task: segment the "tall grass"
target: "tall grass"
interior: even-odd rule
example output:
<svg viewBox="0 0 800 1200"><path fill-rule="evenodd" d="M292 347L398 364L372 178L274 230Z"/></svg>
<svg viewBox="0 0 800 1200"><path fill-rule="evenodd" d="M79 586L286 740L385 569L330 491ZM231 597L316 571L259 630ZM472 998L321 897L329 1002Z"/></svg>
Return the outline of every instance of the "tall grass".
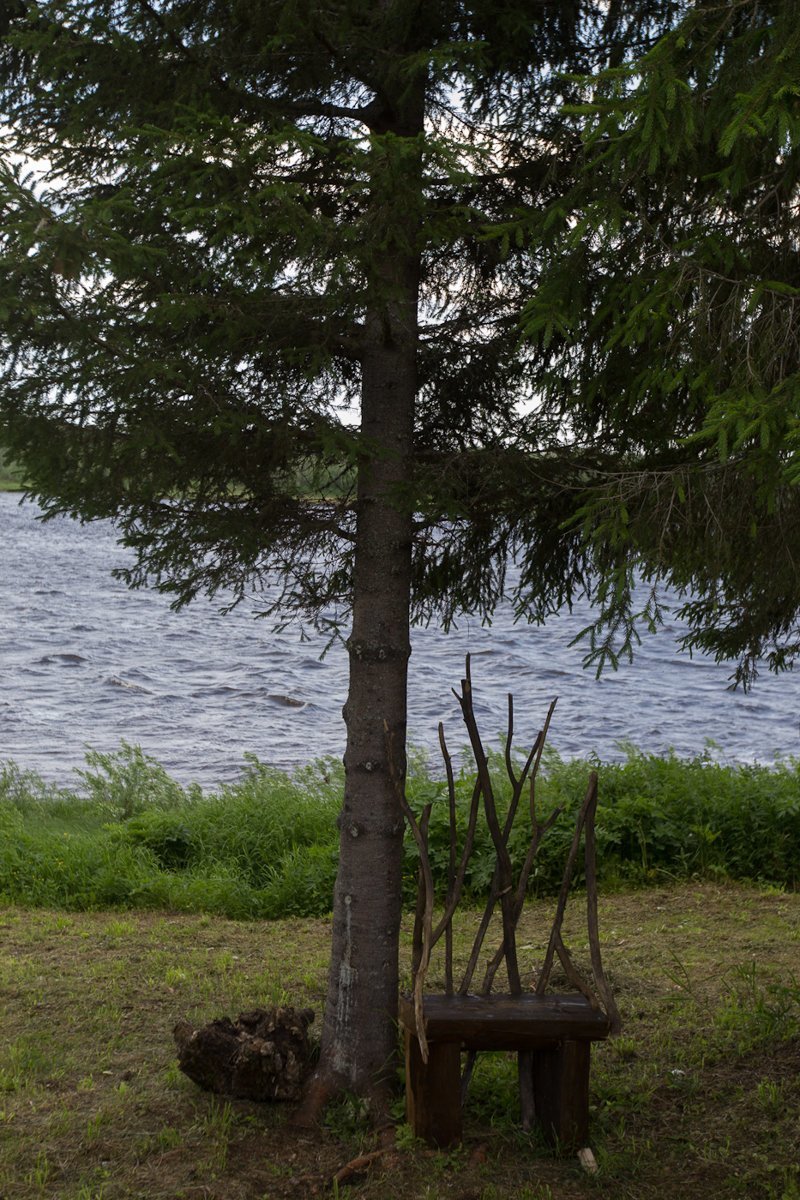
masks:
<svg viewBox="0 0 800 1200"><path fill-rule="evenodd" d="M250 757L238 781L207 793L196 786L184 788L139 749L124 743L115 754L90 753L75 788L57 788L9 763L0 769L0 899L21 904L81 909L120 907L203 911L239 918L323 915L330 910L338 853L337 817L343 788L342 765L327 759L287 774ZM574 820L592 766L600 771L600 799L597 821L600 879L607 889L675 878L725 876L796 889L800 880L800 764L795 759L771 767L719 764L708 755L691 760L643 755L632 748L621 765L566 761L550 754L537 794L539 818L562 805L563 814L543 842L530 887L538 895L557 889ZM449 853L447 799L421 758L412 759L408 789L412 807L434 802L429 835L436 883L443 890ZM494 856L486 826L480 823L473 857L465 882L466 898L484 893L493 869ZM474 778L465 770L457 780L458 821L464 831ZM416 853L411 839L405 841L405 888L409 901L415 889ZM511 853L518 861L527 846L526 812L520 813L512 840ZM500 796L504 795L500 754L493 760Z"/></svg>

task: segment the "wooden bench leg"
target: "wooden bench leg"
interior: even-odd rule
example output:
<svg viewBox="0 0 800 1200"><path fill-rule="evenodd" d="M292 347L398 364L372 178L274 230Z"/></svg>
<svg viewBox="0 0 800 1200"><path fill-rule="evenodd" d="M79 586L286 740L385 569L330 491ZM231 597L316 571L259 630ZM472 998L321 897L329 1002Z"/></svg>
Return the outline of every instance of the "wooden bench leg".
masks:
<svg viewBox="0 0 800 1200"><path fill-rule="evenodd" d="M534 1051L527 1049L518 1052L518 1072L521 1122L524 1131L529 1133L532 1129L535 1121L535 1100L533 1082L533 1057Z"/></svg>
<svg viewBox="0 0 800 1200"><path fill-rule="evenodd" d="M548 1142L572 1148L585 1146L588 1140L589 1099L590 1041L566 1041L558 1045L534 1051L530 1057L536 1120Z"/></svg>
<svg viewBox="0 0 800 1200"><path fill-rule="evenodd" d="M441 1042L430 1043L428 1064L423 1062L416 1034L405 1029L406 1109L407 1120L416 1136L435 1146L446 1147L462 1139L462 1117L460 1093L460 1077L461 1057L459 1043Z"/></svg>

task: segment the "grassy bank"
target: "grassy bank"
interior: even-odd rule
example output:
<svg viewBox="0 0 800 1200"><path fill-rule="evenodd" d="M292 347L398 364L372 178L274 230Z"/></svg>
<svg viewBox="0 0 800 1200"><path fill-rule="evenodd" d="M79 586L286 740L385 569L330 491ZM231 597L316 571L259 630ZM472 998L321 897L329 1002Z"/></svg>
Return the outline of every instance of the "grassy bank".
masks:
<svg viewBox="0 0 800 1200"><path fill-rule="evenodd" d="M24 490L21 476L17 474L11 469L7 469L0 465L0 492L20 492Z"/></svg>
<svg viewBox="0 0 800 1200"><path fill-rule="evenodd" d="M340 500L354 492L354 472L352 467L316 464L310 461L296 470L295 485L298 495L310 499ZM0 492L7 491L15 492L23 490L23 469L9 459L0 448Z"/></svg>
<svg viewBox="0 0 800 1200"><path fill-rule="evenodd" d="M573 1157L559 1158L517 1126L513 1060L505 1055L482 1055L468 1100L465 1146L445 1155L415 1145L401 1124L394 1145L357 1178L335 1189L332 1176L350 1159L377 1146L358 1110L347 1102L331 1112L325 1130L300 1136L288 1126L286 1108L225 1100L200 1091L177 1071L170 1029L181 1015L197 1023L259 1004L291 999L321 1011L329 938L328 921L291 919L265 925L200 915L77 913L0 908L0 999L3 1033L0 1049L0 1194L19 1200L178 1200L304 1200L312 1196L375 1200L551 1200L687 1200L796 1200L800 1193L800 987L795 976L800 942L800 896L733 884L684 884L602 896L600 916L607 966L625 1019L622 1037L593 1050L591 1143L601 1171L593 1178L583 1174ZM523 918L519 939L524 970L540 960L553 902L532 901ZM568 908L568 939L580 961L587 953L578 904ZM403 952L407 970L409 929L405 929Z"/></svg>
<svg viewBox="0 0 800 1200"><path fill-rule="evenodd" d="M77 910L109 908L206 912L236 919L323 915L329 912L337 858L336 820L342 788L341 765L327 760L287 775L252 759L238 782L211 793L180 786L137 748L123 746L117 754L90 754L76 789L57 789L9 764L0 770L0 901ZM771 768L723 765L704 758L688 761L630 753L626 763L600 765L600 798L597 826L601 886L607 889L694 878L747 880L789 889L796 888L800 874L800 764L791 761ZM591 764L549 757L538 794L540 817L561 805L564 813L543 844L532 881L532 895L550 895L558 886L575 815ZM448 854L446 796L422 762L412 766L408 793L415 808L434 800L430 837L433 867L442 886ZM466 898L483 893L493 870L494 856L487 831L482 826L466 882ZM460 819L464 826L474 779L465 772L457 782ZM408 897L415 887L416 864L413 844L407 839L405 876ZM528 844L525 822L519 819L511 854L519 859Z"/></svg>
<svg viewBox="0 0 800 1200"><path fill-rule="evenodd" d="M21 491L23 486L22 474L19 468L13 463L8 460L0 448L0 491Z"/></svg>

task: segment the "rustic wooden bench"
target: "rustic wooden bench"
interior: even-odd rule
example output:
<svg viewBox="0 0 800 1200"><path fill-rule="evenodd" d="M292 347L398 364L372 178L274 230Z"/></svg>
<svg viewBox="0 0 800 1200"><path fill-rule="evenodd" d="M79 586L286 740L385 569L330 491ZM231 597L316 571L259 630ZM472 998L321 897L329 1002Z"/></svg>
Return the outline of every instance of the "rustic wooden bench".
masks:
<svg viewBox="0 0 800 1200"><path fill-rule="evenodd" d="M438 1146L446 1146L462 1139L461 1051L507 1050L521 1052L520 1073L528 1072L527 1085L532 1095L536 1121L550 1143L572 1147L585 1145L588 1137L590 1042L608 1037L611 1022L605 1013L592 1007L584 996L569 994L539 996L532 992L515 995L460 996L430 995L424 1001L425 1033L428 1045L427 1063L421 1054L413 1003L409 998L401 997L399 1014L404 1031L408 1122L418 1137Z"/></svg>
<svg viewBox="0 0 800 1200"><path fill-rule="evenodd" d="M524 905L530 873L543 837L557 820L560 809L541 822L536 814L535 781L555 701L520 773L512 762L513 698L509 696L506 766L511 786L511 799L501 825L488 764L473 713L469 657L459 700L478 769L464 845L458 854L454 776L441 725L438 732L447 774L450 811L450 857L448 887L442 915L434 926L434 888L428 848L429 804L418 821L402 795L400 800L420 852L420 876L412 955L412 994L400 997L398 1014L405 1045L407 1119L416 1135L437 1146L448 1146L462 1137L462 1108L478 1051L516 1051L518 1058L522 1124L527 1129L536 1123L550 1143L566 1148L586 1145L589 1125L589 1080L591 1044L619 1030L619 1015L603 972L598 935L594 819L597 801L597 774L592 772L573 834L543 964L535 976L534 990L524 990L517 960L516 927ZM481 798L497 857L489 895L464 975L456 993L453 981L453 920L473 846ZM583 838L588 927L593 986L581 975L563 941L561 930L570 884ZM508 845L524 786L528 785L531 835L527 853L515 880ZM502 920L502 942L486 966L479 995L470 991L485 937L498 904ZM445 936L445 993L426 994L424 985L433 946ZM555 956L574 992L548 992ZM509 976L507 993L492 993L491 987L502 962ZM468 1052L462 1076L462 1052Z"/></svg>

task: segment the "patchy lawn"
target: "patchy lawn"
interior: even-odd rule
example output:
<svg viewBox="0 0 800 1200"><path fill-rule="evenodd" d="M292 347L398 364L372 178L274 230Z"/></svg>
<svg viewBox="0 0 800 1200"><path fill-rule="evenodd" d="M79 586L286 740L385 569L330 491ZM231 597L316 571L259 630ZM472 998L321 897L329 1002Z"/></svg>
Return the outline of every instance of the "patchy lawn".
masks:
<svg viewBox="0 0 800 1200"><path fill-rule="evenodd" d="M573 1156L560 1158L516 1126L514 1061L506 1055L482 1055L471 1088L463 1148L437 1154L415 1144L401 1123L390 1146L370 1130L356 1104L344 1102L329 1113L326 1127L311 1135L292 1130L288 1109L230 1101L201 1092L177 1070L171 1030L181 1015L197 1024L218 1015L281 1001L313 1006L319 1015L324 997L329 927L324 919L244 923L209 917L119 913L76 913L0 908L0 1200L156 1200L276 1200L338 1195L377 1200L568 1200L596 1196L612 1200L698 1197L797 1200L800 1192L800 896L731 885L684 885L608 896L600 902L605 961L626 1023L621 1038L593 1048L591 1144L601 1170L586 1176ZM525 969L540 961L553 903L532 903L521 921L518 940ZM579 961L587 954L576 897L566 936ZM345 1182L334 1183L334 1175L356 1156L382 1149Z"/></svg>

